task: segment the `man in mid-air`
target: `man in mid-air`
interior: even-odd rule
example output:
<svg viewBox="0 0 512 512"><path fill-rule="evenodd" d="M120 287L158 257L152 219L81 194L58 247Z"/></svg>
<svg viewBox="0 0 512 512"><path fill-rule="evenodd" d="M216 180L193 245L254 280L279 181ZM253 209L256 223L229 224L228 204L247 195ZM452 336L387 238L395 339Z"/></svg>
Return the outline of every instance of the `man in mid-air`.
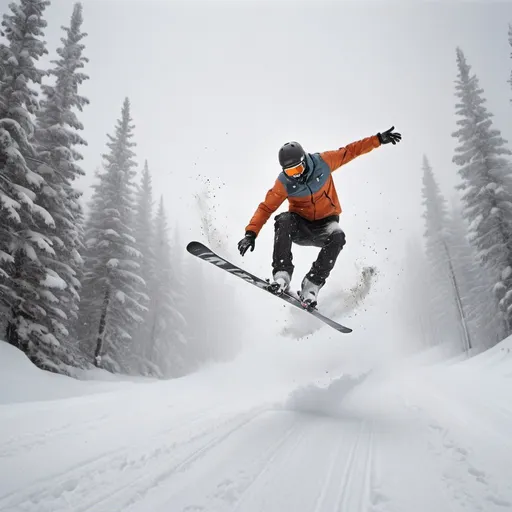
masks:
<svg viewBox="0 0 512 512"><path fill-rule="evenodd" d="M332 177L332 172L359 156L367 153L383 144L395 144L401 140L401 135L391 129L349 144L336 150L308 154L298 142L288 142L279 149L278 157L282 170L271 189L267 193L264 201L260 204L246 228L245 236L238 244L239 251L243 257L248 249L254 250L256 238L265 223L287 198L289 202L289 210L276 216L273 258L273 281L268 288L272 293L279 294L288 291L294 268L292 261L292 243L304 246L313 246L321 248L319 255L302 281L300 295L303 305L308 308L316 307L319 293L334 266L338 256L345 243L345 235L339 224L339 216L342 211Z"/></svg>

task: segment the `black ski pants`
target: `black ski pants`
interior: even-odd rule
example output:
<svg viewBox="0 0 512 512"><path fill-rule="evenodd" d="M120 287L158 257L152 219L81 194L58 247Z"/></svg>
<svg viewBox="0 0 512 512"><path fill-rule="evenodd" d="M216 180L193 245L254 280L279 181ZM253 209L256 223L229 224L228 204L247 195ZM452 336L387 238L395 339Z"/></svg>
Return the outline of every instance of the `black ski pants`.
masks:
<svg viewBox="0 0 512 512"><path fill-rule="evenodd" d="M345 243L345 235L339 224L339 216L332 216L316 221L310 221L293 212L285 212L275 216L275 231L273 257L273 274L279 271L287 271L291 277L294 269L292 251L292 243L303 246L312 246L321 248L318 256L307 275L308 279L315 284L323 286L334 266L337 258Z"/></svg>

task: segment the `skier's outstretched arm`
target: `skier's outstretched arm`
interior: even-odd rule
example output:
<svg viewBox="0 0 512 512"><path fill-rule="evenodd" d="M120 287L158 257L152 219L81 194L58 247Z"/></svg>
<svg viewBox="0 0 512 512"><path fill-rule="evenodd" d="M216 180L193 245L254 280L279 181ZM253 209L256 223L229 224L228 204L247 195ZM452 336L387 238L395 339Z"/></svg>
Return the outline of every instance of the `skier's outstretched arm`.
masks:
<svg viewBox="0 0 512 512"><path fill-rule="evenodd" d="M253 232L257 236L265 223L267 222L270 217L281 205L287 197L286 189L283 183L277 178L274 185L267 193L264 201L259 204L254 214L246 228L246 232L249 231Z"/></svg>
<svg viewBox="0 0 512 512"><path fill-rule="evenodd" d="M392 127L385 131L349 144L336 150L323 152L319 154L329 166L332 172L333 171L346 164L358 156L368 153L382 144L392 143L394 145L401 140L401 134L394 132L393 133L394 127Z"/></svg>

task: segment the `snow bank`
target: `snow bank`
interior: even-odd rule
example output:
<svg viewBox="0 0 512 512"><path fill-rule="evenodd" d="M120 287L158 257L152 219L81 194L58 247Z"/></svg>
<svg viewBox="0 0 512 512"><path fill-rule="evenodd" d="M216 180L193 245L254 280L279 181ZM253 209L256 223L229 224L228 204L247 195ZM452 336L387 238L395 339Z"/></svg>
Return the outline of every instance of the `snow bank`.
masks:
<svg viewBox="0 0 512 512"><path fill-rule="evenodd" d="M434 510L499 512L512 509L511 463L512 401L512 337L472 359L454 358L440 346L411 356L391 350L393 340L380 325L381 333L370 335L361 328L351 336L336 336L327 329L299 342L272 336L265 339L250 332L251 345L233 361L209 365L192 375L168 381L104 382L108 374L99 370L82 375L95 380L83 381L45 372L33 366L19 350L0 341L0 403L27 402L0 406L0 509L31 512L77 510L144 512L148 511L307 510L430 511Z"/></svg>
<svg viewBox="0 0 512 512"><path fill-rule="evenodd" d="M76 396L107 392L123 389L132 384L131 382L122 381L111 374L108 374L115 382L107 382L107 372L100 370L85 371L77 370L77 375L95 379L94 381L85 382L62 375L56 374L39 369L29 360L21 350L5 342L0 341L0 404L23 402L44 401L67 398Z"/></svg>
<svg viewBox="0 0 512 512"><path fill-rule="evenodd" d="M460 366L466 371L490 371L494 378L498 376L508 378L512 378L512 335L493 347L467 360Z"/></svg>
<svg viewBox="0 0 512 512"><path fill-rule="evenodd" d="M512 377L512 336L490 349L471 358L460 355L455 357L443 347L433 347L422 352L374 364L361 372L354 371L354 364L358 358L360 366L363 359L353 350L350 357L344 352L345 364L335 357L336 364L349 371L342 374L327 371L323 381L317 380L299 384L277 407L286 410L342 418L381 418L393 414L401 416L405 406L423 410L428 414L446 418L454 414L466 417L466 411L472 411L479 406L484 414L489 402L512 403L512 387L509 382ZM447 409L440 409L444 403Z"/></svg>
<svg viewBox="0 0 512 512"><path fill-rule="evenodd" d="M402 394L403 390L415 390L425 394L434 380L437 388L456 390L462 386L480 394L485 386L496 388L510 388L503 380L512 378L512 336L490 349L469 359L448 357L441 347L404 357L387 348L388 343L377 343L365 333L355 333L349 337L335 336L326 329L313 336L299 341L276 337L265 340L251 340L246 350L232 361L212 364L191 375L169 381L156 381L142 377L118 376L99 369L87 370L76 369L73 378L44 371L33 365L20 350L0 340L0 404L62 399L77 396L118 391L147 393L138 384L154 385L156 392L172 397L182 394L214 398L221 397L226 402L259 404L266 403L273 407L306 412L314 411L335 416L340 414L340 404L362 400L372 409L384 407L379 401L379 395L391 392Z"/></svg>

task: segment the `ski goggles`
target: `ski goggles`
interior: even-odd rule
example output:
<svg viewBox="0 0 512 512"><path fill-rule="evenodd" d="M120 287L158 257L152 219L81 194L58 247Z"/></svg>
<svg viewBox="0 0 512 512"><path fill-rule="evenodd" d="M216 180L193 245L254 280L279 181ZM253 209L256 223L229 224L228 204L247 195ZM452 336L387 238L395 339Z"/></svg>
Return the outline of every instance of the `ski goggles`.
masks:
<svg viewBox="0 0 512 512"><path fill-rule="evenodd" d="M305 161L303 161L298 164L292 167L284 168L283 171L287 176L292 177L299 177L305 170L306 166Z"/></svg>

